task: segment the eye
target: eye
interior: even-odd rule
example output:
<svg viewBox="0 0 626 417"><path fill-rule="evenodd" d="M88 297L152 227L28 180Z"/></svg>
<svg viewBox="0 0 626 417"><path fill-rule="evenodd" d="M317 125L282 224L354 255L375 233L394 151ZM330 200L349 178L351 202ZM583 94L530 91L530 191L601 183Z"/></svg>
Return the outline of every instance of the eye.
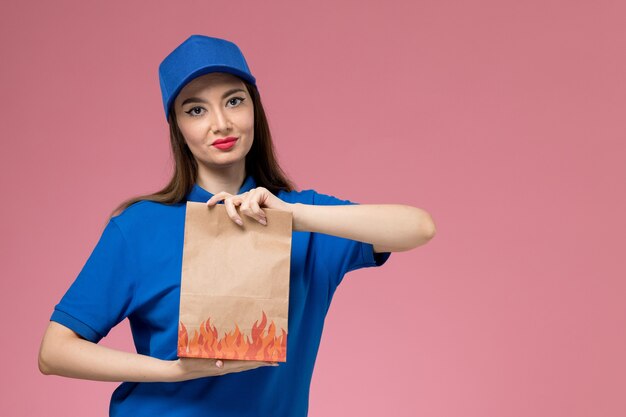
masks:
<svg viewBox="0 0 626 417"><path fill-rule="evenodd" d="M193 107L189 110L184 113L191 115L189 116L193 117L198 117L202 115L205 110L203 107L199 106L194 106L196 107ZM245 98L239 97L234 97L230 99L229 98L228 103L230 103L234 100L241 100L235 105L231 107L235 107L245 100Z"/></svg>
<svg viewBox="0 0 626 417"><path fill-rule="evenodd" d="M205 109L199 106L196 106L185 112L186 113L193 117L198 117L198 116L203 113L197 113L196 110L203 110Z"/></svg>
<svg viewBox="0 0 626 417"><path fill-rule="evenodd" d="M242 100L239 103L243 102L245 99L241 97L234 97L228 100L229 103L233 101L234 100Z"/></svg>

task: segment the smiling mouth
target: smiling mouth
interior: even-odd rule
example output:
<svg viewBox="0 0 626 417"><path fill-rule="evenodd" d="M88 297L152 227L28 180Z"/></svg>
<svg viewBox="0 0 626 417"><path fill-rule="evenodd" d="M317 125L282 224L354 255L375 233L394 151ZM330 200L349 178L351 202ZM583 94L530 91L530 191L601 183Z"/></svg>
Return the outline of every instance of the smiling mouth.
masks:
<svg viewBox="0 0 626 417"><path fill-rule="evenodd" d="M212 145L214 148L226 151L227 150L229 150L235 147L237 140L231 140L233 141L228 141L220 143L216 143Z"/></svg>
<svg viewBox="0 0 626 417"><path fill-rule="evenodd" d="M237 140L239 138L235 137L229 137L222 139L218 139L213 142L212 145L216 145L220 144L229 143Z"/></svg>

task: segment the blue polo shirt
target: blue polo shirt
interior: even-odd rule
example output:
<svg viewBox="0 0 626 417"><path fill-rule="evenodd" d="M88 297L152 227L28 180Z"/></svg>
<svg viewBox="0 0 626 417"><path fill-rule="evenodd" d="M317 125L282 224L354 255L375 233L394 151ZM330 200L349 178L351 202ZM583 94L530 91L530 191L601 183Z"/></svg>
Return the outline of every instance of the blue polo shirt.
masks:
<svg viewBox="0 0 626 417"><path fill-rule="evenodd" d="M320 233L293 230L290 272L290 288L288 314L287 362L280 362L278 367L269 366L245 371L178 382L122 382L112 393L109 416L140 417L168 416L185 417L211 416L264 417L303 417L307 415L310 384L325 317L335 290L347 272L360 268L380 266L389 258L391 252L375 253L371 244ZM117 324L128 317L137 353L167 360L176 360L185 211L185 202L169 205L144 200L136 203L109 220L98 242L77 277L55 307L50 319L64 325L88 340L97 343ZM280 192L276 196L285 202L318 205L360 204L309 190ZM186 197L187 201L206 202L213 194L195 184ZM239 195L256 187L256 180L249 174L239 190Z"/></svg>

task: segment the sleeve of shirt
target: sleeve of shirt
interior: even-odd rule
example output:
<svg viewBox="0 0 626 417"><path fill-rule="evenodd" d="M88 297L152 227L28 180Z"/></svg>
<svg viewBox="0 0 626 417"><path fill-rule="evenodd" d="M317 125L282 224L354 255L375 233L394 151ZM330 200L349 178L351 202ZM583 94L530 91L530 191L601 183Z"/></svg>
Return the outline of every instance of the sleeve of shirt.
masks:
<svg viewBox="0 0 626 417"><path fill-rule="evenodd" d="M133 299L135 280L134 264L131 258L127 241L115 219L111 218L107 224L98 242L80 272L53 311L50 320L55 321L71 329L87 340L97 343L109 333L110 329L116 325L129 315Z"/></svg>
<svg viewBox="0 0 626 417"><path fill-rule="evenodd" d="M373 244L320 233L315 233L314 239L316 262L324 263L333 273L337 278L337 286L346 273L358 269L368 267L377 267L382 266L389 258L392 252L374 252ZM341 199L331 195L322 194L313 190L313 205L355 205L359 203Z"/></svg>

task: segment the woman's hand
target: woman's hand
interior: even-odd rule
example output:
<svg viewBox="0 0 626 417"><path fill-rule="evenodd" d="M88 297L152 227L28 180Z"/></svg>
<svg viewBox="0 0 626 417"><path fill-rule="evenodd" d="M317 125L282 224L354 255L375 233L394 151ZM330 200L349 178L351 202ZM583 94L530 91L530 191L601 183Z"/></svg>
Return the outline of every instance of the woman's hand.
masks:
<svg viewBox="0 0 626 417"><path fill-rule="evenodd" d="M217 376L235 372L240 372L258 368L264 366L279 366L278 362L264 361L240 360L214 359L181 357L176 360L169 361L172 365L173 369L172 376L169 382L178 382L186 380L200 378L210 376Z"/></svg>
<svg viewBox="0 0 626 417"><path fill-rule="evenodd" d="M237 195L233 195L223 191L214 195L205 203L210 207L223 200L228 214L231 219L241 226L243 226L243 222L237 211L236 207L240 206L240 212L258 221L262 224L266 226L266 217L261 207L284 210L292 212L292 204L285 202L273 195L270 191L263 187L258 187L244 193Z"/></svg>

